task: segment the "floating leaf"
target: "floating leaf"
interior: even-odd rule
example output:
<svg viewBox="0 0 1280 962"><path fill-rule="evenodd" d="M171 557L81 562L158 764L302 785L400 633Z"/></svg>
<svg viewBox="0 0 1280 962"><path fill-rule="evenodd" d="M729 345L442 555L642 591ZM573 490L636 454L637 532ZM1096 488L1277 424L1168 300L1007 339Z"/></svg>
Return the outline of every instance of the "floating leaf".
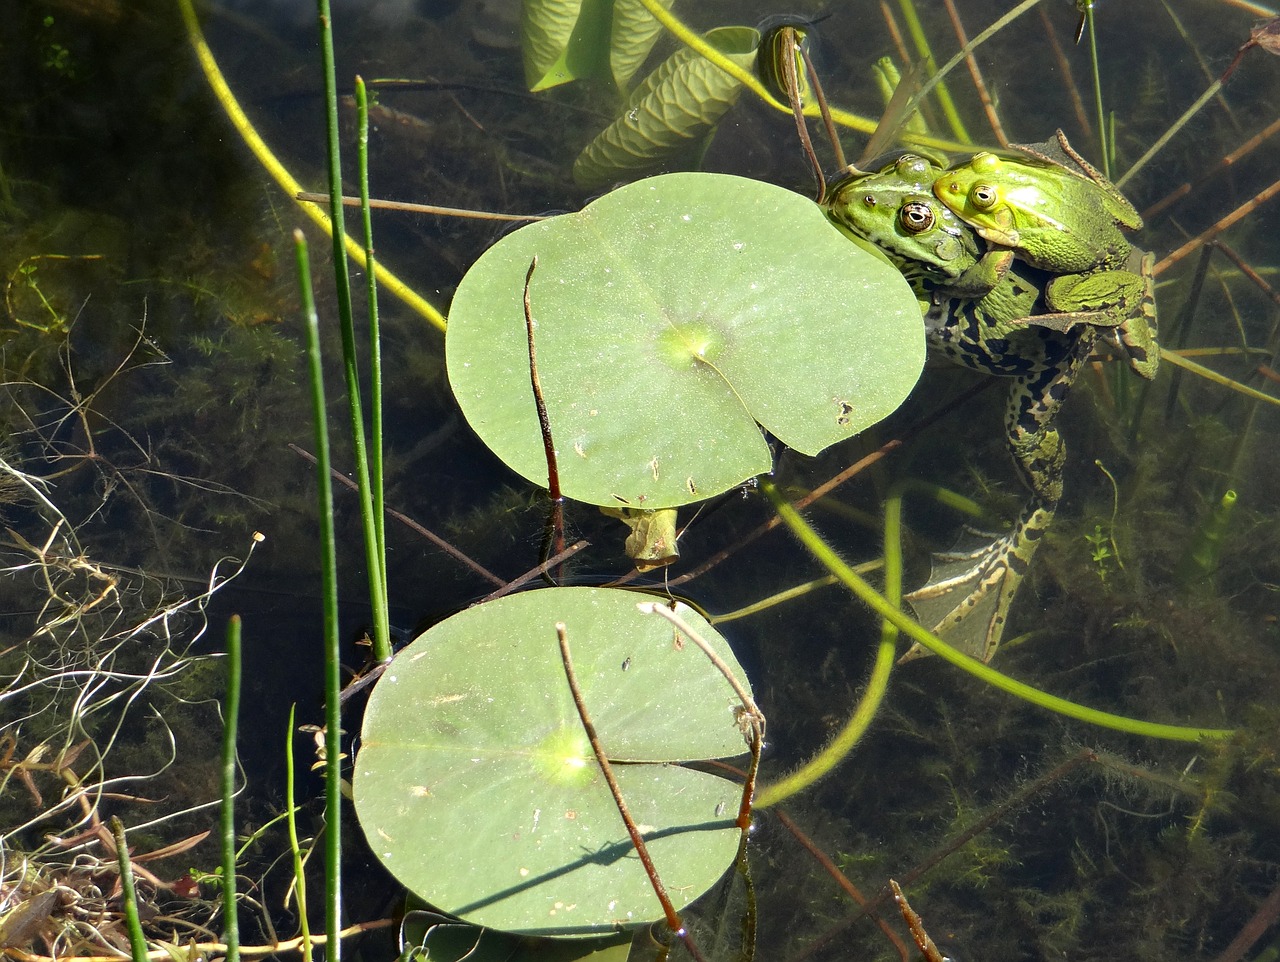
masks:
<svg viewBox="0 0 1280 962"><path fill-rule="evenodd" d="M368 701L353 778L356 812L373 852L411 892L442 910L489 928L541 935L600 935L661 917L662 911L638 859L586 737L566 682L555 625L564 622L583 696L608 758L619 763L614 773L669 893L682 906L710 887L735 858L740 835L734 820L741 787L717 776L673 763L738 755L746 750L735 710L740 703L726 680L691 642L682 642L669 622L637 610L637 594L616 589L554 588L514 595L471 608L431 628L399 653L380 679ZM709 641L745 686L745 678L726 642L696 612L681 606L682 617Z"/></svg>
<svg viewBox="0 0 1280 962"><path fill-rule="evenodd" d="M845 239L810 200L778 187L729 175L683 173L651 178L614 191L577 212L530 225L504 237L478 260L461 282L451 308L446 353L450 382L465 417L484 442L515 471L538 485L548 482L545 454L530 382L522 297L525 274L534 255L539 260L530 285L538 367L565 496L591 504L651 509L679 506L723 492L771 468L770 451L757 423L798 451L811 455L874 424L900 406L918 378L924 359L924 338L918 303L898 272Z"/></svg>
<svg viewBox="0 0 1280 962"><path fill-rule="evenodd" d="M585 186L600 186L623 176L654 170L663 160L684 151L711 132L742 91L742 83L688 47L683 47L664 62L634 90L620 116L582 151L573 168L574 179ZM746 70L753 69L761 36L755 29L744 27L721 27L706 33L706 41Z"/></svg>

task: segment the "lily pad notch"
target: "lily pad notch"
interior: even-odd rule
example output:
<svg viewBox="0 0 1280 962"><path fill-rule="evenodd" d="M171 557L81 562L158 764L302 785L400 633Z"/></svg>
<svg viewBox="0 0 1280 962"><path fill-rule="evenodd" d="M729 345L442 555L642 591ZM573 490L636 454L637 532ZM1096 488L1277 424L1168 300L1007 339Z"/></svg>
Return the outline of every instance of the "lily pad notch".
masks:
<svg viewBox="0 0 1280 962"><path fill-rule="evenodd" d="M772 468L762 428L802 454L812 455L873 425L898 407L915 384L924 363L924 338L917 301L898 272L845 240L808 198L771 185L724 174L678 173L649 178L611 192L580 211L522 227L490 248L463 278L452 305L445 351L450 382L464 415L485 443L516 472L538 485L546 484L546 459L531 389L523 309L524 276L535 254L539 265L529 289L536 334L538 371L554 438L563 494L581 502L649 510L691 503L724 492Z"/></svg>

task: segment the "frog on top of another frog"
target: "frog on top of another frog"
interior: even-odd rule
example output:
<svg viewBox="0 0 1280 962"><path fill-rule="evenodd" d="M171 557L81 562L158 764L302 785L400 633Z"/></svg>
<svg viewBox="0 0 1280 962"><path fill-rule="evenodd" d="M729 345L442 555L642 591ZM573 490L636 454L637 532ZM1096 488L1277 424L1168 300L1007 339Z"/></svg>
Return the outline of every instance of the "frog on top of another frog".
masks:
<svg viewBox="0 0 1280 962"><path fill-rule="evenodd" d="M1121 231L1141 229L1142 217L1118 189L1073 149L1060 129L1054 139L1042 144L1013 146L1021 155L1005 159L985 151L939 175L932 185L933 194L989 243L1012 251L1019 260L1058 275L1045 289L1048 311L1037 323L1067 327L1082 322L1109 329L1107 337L1140 376L1153 379L1158 366L1152 268L1155 258L1134 250Z"/></svg>
<svg viewBox="0 0 1280 962"><path fill-rule="evenodd" d="M988 662L998 649L1011 601L1060 502L1066 449L1053 421L1098 337L1108 326L1081 321L1057 323L1067 302L1051 302L1046 293L1060 277L1017 258L1015 249L987 242L934 195L934 183L951 173L918 156L906 153L876 173L853 171L832 184L824 207L830 219L847 236L893 263L911 284L921 304L929 346L949 359L984 373L1012 378L1005 416L1006 443L1019 475L1032 495L1011 530L975 551L939 557L943 563L928 584L907 596L920 616L964 651ZM904 658L921 653L917 645Z"/></svg>

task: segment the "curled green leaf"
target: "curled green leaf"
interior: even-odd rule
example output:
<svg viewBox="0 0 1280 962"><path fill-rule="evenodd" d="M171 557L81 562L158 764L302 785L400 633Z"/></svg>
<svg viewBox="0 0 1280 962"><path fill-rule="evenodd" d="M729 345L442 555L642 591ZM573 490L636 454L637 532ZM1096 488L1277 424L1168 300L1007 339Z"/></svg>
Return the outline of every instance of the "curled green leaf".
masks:
<svg viewBox="0 0 1280 962"><path fill-rule="evenodd" d="M683 47L664 62L635 89L618 119L594 139L579 155L573 170L575 180L585 186L602 186L618 178L652 171L665 160L693 147L698 140L709 134L741 93L742 84L690 49ZM756 29L744 27L720 27L705 34L706 41L745 69L753 70L761 37Z"/></svg>
<svg viewBox="0 0 1280 962"><path fill-rule="evenodd" d="M662 31L661 25L639 0L614 0L614 6L610 40L610 64L614 81L620 90L625 90L632 77L643 63ZM666 10L673 6L675 0L658 0Z"/></svg>

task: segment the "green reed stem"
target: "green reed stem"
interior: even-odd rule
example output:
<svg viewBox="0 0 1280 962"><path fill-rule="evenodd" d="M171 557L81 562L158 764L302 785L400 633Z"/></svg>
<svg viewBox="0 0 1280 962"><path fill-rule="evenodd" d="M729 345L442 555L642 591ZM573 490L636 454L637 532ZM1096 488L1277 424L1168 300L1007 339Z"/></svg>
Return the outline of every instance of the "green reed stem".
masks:
<svg viewBox="0 0 1280 962"><path fill-rule="evenodd" d="M1222 80L1214 81L1207 89L1125 173L1114 182L1119 189L1139 172L1191 119L1199 110L1223 88Z"/></svg>
<svg viewBox="0 0 1280 962"><path fill-rule="evenodd" d="M131 958L135 962L148 962L148 949L146 939L141 927L134 878L123 825L118 817L113 816L108 822L115 841L121 882L123 907L126 928L129 934Z"/></svg>
<svg viewBox="0 0 1280 962"><path fill-rule="evenodd" d="M1234 734L1234 730L1185 727L1134 719L1087 707L1047 693L1020 682L957 650L907 616L854 572L822 539L781 495L772 481L763 479L760 487L774 506L779 516L806 549L871 609L928 650L986 683L1047 710L1088 723L1140 736L1179 741L1226 738Z"/></svg>
<svg viewBox="0 0 1280 962"><path fill-rule="evenodd" d="M370 417L371 442L369 452L369 463L375 548L374 558L378 566L382 593L380 601L384 616L388 608L388 600L383 449L383 412L382 367L378 294L372 231L368 166L369 114L367 88L362 78L358 76L354 79L358 126L357 147L357 164L364 250L368 268L365 272L367 305L369 321ZM389 625L385 616L381 625L386 634L376 628L373 653L376 660L390 658Z"/></svg>
<svg viewBox="0 0 1280 962"><path fill-rule="evenodd" d="M240 615L233 615L228 622L226 633L227 686L223 709L224 719L221 783L222 798L220 824L222 855L222 885L225 922L226 962L239 962L238 906L236 900L236 872L237 856L234 801L236 792L236 752L242 669L241 620Z"/></svg>
<svg viewBox="0 0 1280 962"><path fill-rule="evenodd" d="M865 733L887 694L889 678L895 662L898 627L886 619L882 624L881 637L866 690L843 727L823 749L799 769L775 783L765 785L757 794L753 807L760 808L777 804L805 789L829 773L846 758ZM884 555L885 601L897 608L901 605L902 582L901 523L902 488L896 485L890 492L886 502L884 528Z"/></svg>
<svg viewBox="0 0 1280 962"><path fill-rule="evenodd" d="M305 236L297 229L294 236L297 267L306 322L309 367L314 423L324 618L325 760L325 887L328 960L338 962L341 951L341 758L340 675L336 562L331 465L319 330Z"/></svg>
<svg viewBox="0 0 1280 962"><path fill-rule="evenodd" d="M383 557L379 550L367 443L358 369L358 359L354 328L350 280L345 246L341 238L345 237L335 69L329 0L318 0L325 92L330 214L334 228L332 238L334 273L355 468L359 496L373 626L373 651L375 658L382 660L390 657L390 639ZM375 443L380 442L380 436L375 436Z"/></svg>
<svg viewBox="0 0 1280 962"><path fill-rule="evenodd" d="M1036 6L1041 0L1024 0L970 39L953 57L920 86L911 99L908 112L916 110L926 95L979 46L984 43L1013 21ZM904 136L904 140L914 143L929 145L923 138ZM965 145L961 145L959 149L963 150Z"/></svg>
<svg viewBox="0 0 1280 962"><path fill-rule="evenodd" d="M295 794L295 767L293 747L296 703L290 706L285 749L286 779L285 787L286 821L295 878L295 893L298 909L301 938L301 951L303 962L311 962L312 948L308 917L305 871L297 830Z"/></svg>
<svg viewBox="0 0 1280 962"><path fill-rule="evenodd" d="M936 70L936 62L914 4L911 0L899 0L899 5L913 42L928 72L932 75ZM951 96L947 84L940 78L936 84L935 98L956 139L964 144L972 144L972 139L966 128Z"/></svg>
<svg viewBox="0 0 1280 962"><path fill-rule="evenodd" d="M1101 162L1104 175L1109 180L1112 176L1112 159L1113 151L1109 149L1107 130L1107 120L1104 107L1100 75L1100 69L1096 37L1093 3L1089 2L1083 9L1089 40L1092 77Z"/></svg>

